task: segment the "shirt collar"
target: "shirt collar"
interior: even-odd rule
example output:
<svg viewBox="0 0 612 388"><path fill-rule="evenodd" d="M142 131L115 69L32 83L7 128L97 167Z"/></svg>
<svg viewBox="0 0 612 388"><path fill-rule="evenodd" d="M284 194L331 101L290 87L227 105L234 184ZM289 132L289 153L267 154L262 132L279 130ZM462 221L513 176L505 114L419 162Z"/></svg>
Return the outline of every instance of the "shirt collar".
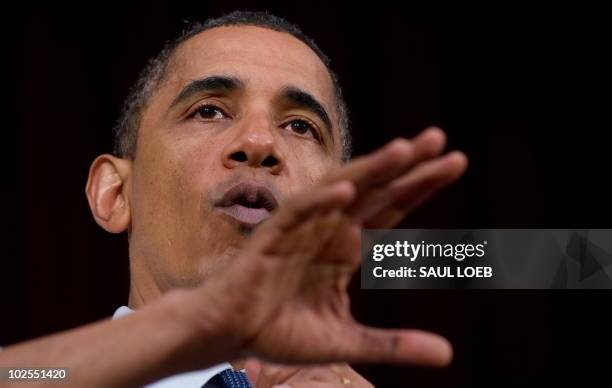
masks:
<svg viewBox="0 0 612 388"><path fill-rule="evenodd" d="M220 372L227 369L231 369L231 365L226 362L221 364L216 365L209 368L170 376L146 386L149 388L180 388L178 387L188 388L192 387L196 388L200 388L214 376ZM126 306L121 306L114 312L112 319L118 319L134 312L135 311Z"/></svg>

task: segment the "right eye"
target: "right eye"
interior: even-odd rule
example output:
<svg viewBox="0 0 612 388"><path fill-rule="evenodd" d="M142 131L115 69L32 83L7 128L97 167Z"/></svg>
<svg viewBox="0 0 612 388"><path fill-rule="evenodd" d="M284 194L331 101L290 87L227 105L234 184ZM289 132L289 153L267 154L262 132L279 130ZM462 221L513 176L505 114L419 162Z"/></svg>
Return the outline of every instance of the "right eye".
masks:
<svg viewBox="0 0 612 388"><path fill-rule="evenodd" d="M228 117L223 110L213 105L208 104L200 106L193 115L205 120L223 119Z"/></svg>

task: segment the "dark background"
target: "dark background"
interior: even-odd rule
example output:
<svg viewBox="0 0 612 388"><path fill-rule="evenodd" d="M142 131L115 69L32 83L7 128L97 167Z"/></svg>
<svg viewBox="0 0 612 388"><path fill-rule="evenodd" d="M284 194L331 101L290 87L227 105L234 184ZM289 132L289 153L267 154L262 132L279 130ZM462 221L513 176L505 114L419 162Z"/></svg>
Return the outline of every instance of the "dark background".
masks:
<svg viewBox="0 0 612 388"><path fill-rule="evenodd" d="M2 241L0 343L5 345L108 317L127 299L128 267L126 236L106 234L91 218L84 193L88 167L95 156L112 148L111 130L127 90L147 60L184 27L184 20L203 19L239 8L271 11L300 25L328 53L341 80L350 107L356 154L369 152L396 136L412 136L431 123L446 129L451 147L466 151L472 163L465 178L409 217L403 227L611 228L610 182L609 103L609 29L602 10L591 8L477 7L425 9L413 5L408 9L381 2L345 5L335 2L278 4L213 1L186 5L153 1L113 6L51 8L30 4L14 13L5 13L4 60L13 66L4 75L5 99L2 195ZM454 343L456 355L453 365L445 370L367 366L359 369L379 387L553 386L573 381L581 386L609 385L609 381L597 380L610 360L612 319L609 315L610 291L443 290L362 290L352 285L354 313L363 322L388 327L418 327L442 333Z"/></svg>

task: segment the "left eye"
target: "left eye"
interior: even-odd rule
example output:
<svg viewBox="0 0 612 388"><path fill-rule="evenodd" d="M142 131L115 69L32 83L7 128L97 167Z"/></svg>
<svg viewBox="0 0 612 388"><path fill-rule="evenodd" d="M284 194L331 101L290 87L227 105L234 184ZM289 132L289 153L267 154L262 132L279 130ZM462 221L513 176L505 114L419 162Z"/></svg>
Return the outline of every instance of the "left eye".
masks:
<svg viewBox="0 0 612 388"><path fill-rule="evenodd" d="M200 118L208 120L225 118L226 116L224 112L219 108L213 105L208 104L199 107L194 114Z"/></svg>
<svg viewBox="0 0 612 388"><path fill-rule="evenodd" d="M304 120L297 119L291 121L285 125L285 127L298 134L303 135L309 132L311 132L311 136L315 137L316 131L313 125Z"/></svg>

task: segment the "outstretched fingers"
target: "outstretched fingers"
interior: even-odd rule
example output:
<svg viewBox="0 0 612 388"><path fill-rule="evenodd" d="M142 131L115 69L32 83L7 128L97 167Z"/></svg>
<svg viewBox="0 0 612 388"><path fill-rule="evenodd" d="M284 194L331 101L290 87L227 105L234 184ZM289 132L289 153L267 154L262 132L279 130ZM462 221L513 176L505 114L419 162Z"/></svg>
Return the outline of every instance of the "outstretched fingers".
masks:
<svg viewBox="0 0 612 388"><path fill-rule="evenodd" d="M443 131L432 126L411 140L403 139L396 139L372 153L357 158L329 176L325 182L348 180L354 183L358 193L362 193L373 187L384 185L402 175L415 165L422 161L439 155L442 151L446 142L446 137Z"/></svg>
<svg viewBox="0 0 612 388"><path fill-rule="evenodd" d="M462 176L467 167L467 157L461 152L455 151L441 157L423 163L407 174L384 189L379 190L377 197L372 199L371 205L376 211L363 212L365 228L392 228L408 215L436 193Z"/></svg>
<svg viewBox="0 0 612 388"><path fill-rule="evenodd" d="M356 194L354 186L351 182L344 180L336 182L332 182L300 195L287 202L287 203L279 212L276 216L270 219L271 223L268 227L274 227L284 231L294 228L309 218L310 215L329 212L334 209L343 209L352 202Z"/></svg>

